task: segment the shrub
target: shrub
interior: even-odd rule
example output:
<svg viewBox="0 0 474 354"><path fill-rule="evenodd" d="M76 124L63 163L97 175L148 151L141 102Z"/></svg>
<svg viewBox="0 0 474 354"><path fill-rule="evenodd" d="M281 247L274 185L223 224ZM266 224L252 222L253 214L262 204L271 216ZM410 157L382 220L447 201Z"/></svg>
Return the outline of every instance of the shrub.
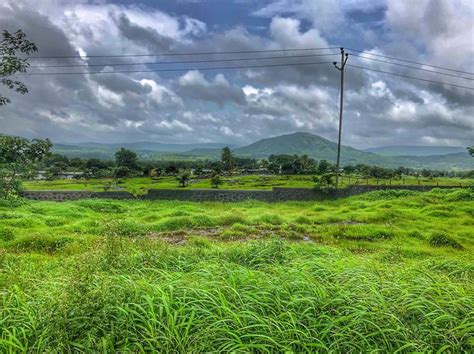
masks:
<svg viewBox="0 0 474 354"><path fill-rule="evenodd" d="M122 213L126 211L123 205L122 205L117 202L98 200L83 200L78 202L78 205L85 207L97 212L104 213Z"/></svg>
<svg viewBox="0 0 474 354"><path fill-rule="evenodd" d="M264 224L281 225L284 221L279 215L275 214L264 214L256 218L256 222L260 224Z"/></svg>
<svg viewBox="0 0 474 354"><path fill-rule="evenodd" d="M297 216L299 217L295 218L295 222L298 224L310 224L312 223L310 219L308 217L304 216Z"/></svg>
<svg viewBox="0 0 474 354"><path fill-rule="evenodd" d="M373 191L360 196L358 197L361 199L370 201L383 200L381 199L388 200L417 195L419 192L408 190L381 190L377 191Z"/></svg>
<svg viewBox="0 0 474 354"><path fill-rule="evenodd" d="M122 236L131 237L144 235L148 232L148 228L142 225L132 221L124 220L114 221L106 224L102 234L106 236Z"/></svg>
<svg viewBox="0 0 474 354"><path fill-rule="evenodd" d="M0 231L0 240L5 241L11 241L15 238L15 234L13 230L11 229L5 228L1 228Z"/></svg>
<svg viewBox="0 0 474 354"><path fill-rule="evenodd" d="M442 232L436 232L431 235L429 239L429 243L431 246L438 247L451 247L455 249L463 249L463 246L456 241L452 238Z"/></svg>
<svg viewBox="0 0 474 354"><path fill-rule="evenodd" d="M59 251L72 241L72 238L66 237L51 236L41 235L29 235L31 236L24 237L20 239L15 240L12 246L20 251L53 253Z"/></svg>

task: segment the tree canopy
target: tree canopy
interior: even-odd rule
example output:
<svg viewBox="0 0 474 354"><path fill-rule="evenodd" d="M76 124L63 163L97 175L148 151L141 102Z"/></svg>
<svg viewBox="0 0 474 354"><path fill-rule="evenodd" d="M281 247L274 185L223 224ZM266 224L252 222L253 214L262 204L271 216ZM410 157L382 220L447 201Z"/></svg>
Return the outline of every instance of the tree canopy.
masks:
<svg viewBox="0 0 474 354"><path fill-rule="evenodd" d="M10 79L9 77L17 73L26 73L28 66L29 68L28 58L22 58L17 55L20 54L25 54L27 55L38 50L35 44L26 39L26 35L21 29L12 34L5 30L3 33L3 38L0 44L0 75L2 84L8 88L22 94L27 94L28 90L25 84L21 81ZM0 94L0 106L5 105L11 102L10 99Z"/></svg>
<svg viewBox="0 0 474 354"><path fill-rule="evenodd" d="M133 151L122 147L122 148L115 153L115 155L116 165L119 167L123 166L128 168L131 170L136 170L138 167L138 158L137 154Z"/></svg>
<svg viewBox="0 0 474 354"><path fill-rule="evenodd" d="M35 139L31 140L19 137L0 135L0 191L1 197L6 198L17 195L21 188L21 179L27 176L33 171L35 163L39 162L48 154L52 144L48 139L44 140Z"/></svg>

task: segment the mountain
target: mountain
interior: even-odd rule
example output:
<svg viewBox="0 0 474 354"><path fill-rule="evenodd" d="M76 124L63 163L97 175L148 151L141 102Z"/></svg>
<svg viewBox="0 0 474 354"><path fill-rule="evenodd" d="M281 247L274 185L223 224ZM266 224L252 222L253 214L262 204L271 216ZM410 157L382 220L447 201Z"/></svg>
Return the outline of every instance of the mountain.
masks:
<svg viewBox="0 0 474 354"><path fill-rule="evenodd" d="M286 154L307 155L317 160L327 160L335 163L337 151L337 144L320 136L303 132L299 132L263 139L243 147L234 147L224 144L165 144L146 142L118 144L85 143L73 145L65 144L56 144L52 151L72 157L113 159L115 151L122 146L136 151L141 159L150 160L198 160L207 159L216 160L220 158L221 151L224 146L229 146L237 156L250 157L258 159L267 158L271 155ZM423 168L443 170L458 169L474 169L474 161L464 149L460 152L445 154L421 156L406 155L394 156L385 156L373 152L360 150L347 146L341 146L341 164L365 164L396 168L400 166L416 168Z"/></svg>
<svg viewBox="0 0 474 354"><path fill-rule="evenodd" d="M260 140L247 146L235 149L235 154L243 156L248 156L258 158L268 157L269 155L288 154L292 155L295 154L301 155L305 154L318 160L326 159L335 162L337 154L337 144L322 137L310 133L298 132L296 133L288 134ZM373 163L380 162L384 159L380 156L372 153L362 151L346 146L341 146L341 158L343 163L353 163L361 160L370 161Z"/></svg>
<svg viewBox="0 0 474 354"><path fill-rule="evenodd" d="M334 142L313 134L301 132L289 134L260 140L247 146L235 149L234 152L236 155L247 156L257 158L265 158L273 154L296 154L300 155L305 154L317 160L325 159L329 161L335 162L337 154L337 144ZM452 169L474 169L474 159L470 157L465 150L453 154L445 155L415 156L384 156L371 152L359 150L348 146L341 146L341 164L363 164L376 165L395 168L401 166L416 168L441 169L445 170Z"/></svg>
<svg viewBox="0 0 474 354"><path fill-rule="evenodd" d="M413 146L395 145L393 146L385 146L365 149L362 151L370 152L385 156L422 156L441 155L445 155L459 153L467 151L464 147L456 146Z"/></svg>

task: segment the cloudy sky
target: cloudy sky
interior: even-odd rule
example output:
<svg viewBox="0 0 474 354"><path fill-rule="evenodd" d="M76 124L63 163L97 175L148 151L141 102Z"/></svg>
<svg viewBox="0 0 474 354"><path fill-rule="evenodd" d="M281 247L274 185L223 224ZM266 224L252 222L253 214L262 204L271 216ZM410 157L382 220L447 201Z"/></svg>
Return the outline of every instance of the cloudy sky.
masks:
<svg viewBox="0 0 474 354"><path fill-rule="evenodd" d="M225 70L186 70L191 68L335 61L339 56L308 57L308 55L338 53L338 49L310 52L272 52L171 57L123 56L137 54L272 50L280 49L345 47L474 73L474 2L469 0L258 0L96 1L28 0L3 0L0 4L0 29L14 31L21 28L39 48L38 56L72 56L76 59L32 59L29 73L121 71L143 71L133 73L21 76L31 92L24 96L2 90L13 102L8 106L0 107L0 133L34 137L48 137L57 142L121 142L144 141L187 143L204 142L249 143L261 138L299 131L311 132L333 140L337 137L339 73L329 64ZM408 79L351 67L346 67L343 143L357 147L403 144L428 145L471 145L474 140L474 91ZM348 64L466 86L474 87L472 75L449 71L442 72L466 77L470 80L397 66L350 56ZM301 57L254 61L153 65L146 62L208 60L279 56L286 55ZM45 65L88 65L80 67L33 67ZM149 72L156 69L187 69L182 71ZM93 57L113 54L119 57ZM110 66L118 63L138 65ZM443 70L423 66L427 70Z"/></svg>

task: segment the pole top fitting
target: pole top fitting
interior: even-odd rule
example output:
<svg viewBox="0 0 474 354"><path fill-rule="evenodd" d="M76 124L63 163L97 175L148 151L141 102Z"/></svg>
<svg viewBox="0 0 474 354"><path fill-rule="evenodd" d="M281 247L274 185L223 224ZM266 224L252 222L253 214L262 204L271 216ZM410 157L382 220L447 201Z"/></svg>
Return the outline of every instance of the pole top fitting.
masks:
<svg viewBox="0 0 474 354"><path fill-rule="evenodd" d="M343 51L344 49L344 47L340 47L340 50Z"/></svg>

